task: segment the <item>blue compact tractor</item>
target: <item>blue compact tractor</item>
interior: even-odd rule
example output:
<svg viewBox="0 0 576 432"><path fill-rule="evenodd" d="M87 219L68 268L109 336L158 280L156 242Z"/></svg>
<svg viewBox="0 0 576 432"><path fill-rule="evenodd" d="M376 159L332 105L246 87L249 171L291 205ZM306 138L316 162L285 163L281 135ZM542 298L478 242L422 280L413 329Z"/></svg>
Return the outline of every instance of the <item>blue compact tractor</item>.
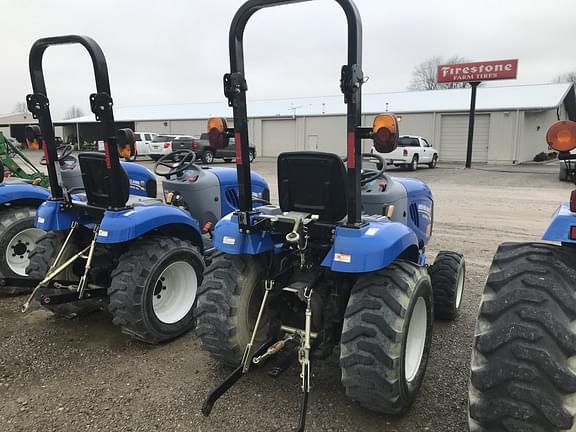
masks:
<svg viewBox="0 0 576 432"><path fill-rule="evenodd" d="M119 155L128 159L134 152L134 136L130 130L115 130L111 95L106 61L100 47L90 38L78 36L65 36L38 40L30 51L30 66L34 94L27 96L29 110L39 119L41 136L46 145L46 157L52 196L38 208L36 227L49 232L37 241L36 247L31 253L27 274L37 284L22 310L26 311L35 298L42 306L58 314L74 316L105 306L123 332L146 343L159 343L176 337L193 328L197 289L201 282L211 247L204 233L209 233L223 212L231 212L237 202L238 188L234 179L222 169L207 170L194 166L195 154L191 150L169 154L157 161L155 171L167 178L163 183L166 201L130 195L131 180L120 164ZM88 152L78 153L78 160L83 186L81 197L67 191L58 179L53 129L42 69L43 54L49 46L72 43L82 45L91 56L96 80L97 93L90 95L91 108L101 126L105 153ZM249 187L253 187L258 199L266 200L269 194L266 182L255 174Z"/></svg>
<svg viewBox="0 0 576 432"><path fill-rule="evenodd" d="M559 207L543 237L547 243L503 243L498 249L494 257L482 298L474 339L469 390L469 425L472 432L536 431L541 432L576 431L576 368L574 362L576 347L576 190L571 193L570 200ZM576 121L559 121L547 131L547 143L557 152L573 179L575 156L570 153L576 146Z"/></svg>
<svg viewBox="0 0 576 432"><path fill-rule="evenodd" d="M343 384L349 397L369 409L383 413L396 414L404 412L414 400L422 383L430 349L433 317L452 320L456 315L462 298L465 274L463 257L456 252L441 252L432 266L427 265L425 250L432 234L433 200L431 190L419 180L394 178L384 174L385 161L376 158L377 168L363 168L363 159L373 159L376 155L362 154L362 139L372 139L378 152L390 152L396 147L398 128L396 118L389 114L377 116L371 128L361 127L361 88L365 81L362 69L362 33L359 13L352 0L336 0L345 12L348 23L348 63L342 67L341 87L347 107L347 157L344 161L336 154L316 152L290 152L280 154L277 161L279 205L254 205L250 182L249 142L243 48L243 33L249 20L259 9L295 3L303 0L250 0L240 8L233 20L230 31L231 72L224 76L224 90L234 113L234 129L227 129L224 119L211 119L208 126L211 144L216 147L225 146L230 138L235 138L240 199L239 210L223 218L214 229L214 247L221 252L207 269L198 295L197 330L204 350L220 363L236 368L226 380L211 392L203 407L203 414L209 415L217 399L253 367L271 360L270 375L277 377L296 359L300 364L302 399L298 430L304 430L311 376L311 362L329 357L334 351L339 352Z"/></svg>
<svg viewBox="0 0 576 432"><path fill-rule="evenodd" d="M48 176L39 171L22 153L0 134L0 153L5 152L0 158L4 163L0 163L0 294L25 294L31 291L33 282L26 278L26 269L29 263L29 255L44 232L34 226L37 207L50 197ZM62 187L70 193L83 193L83 185L77 158L73 154L71 145L57 146L55 164L59 171ZM132 195L156 197L157 180L152 172L143 166L121 163L130 180L130 191ZM45 156L40 163L46 164ZM4 169L10 175L5 177ZM26 171L20 165L26 166Z"/></svg>

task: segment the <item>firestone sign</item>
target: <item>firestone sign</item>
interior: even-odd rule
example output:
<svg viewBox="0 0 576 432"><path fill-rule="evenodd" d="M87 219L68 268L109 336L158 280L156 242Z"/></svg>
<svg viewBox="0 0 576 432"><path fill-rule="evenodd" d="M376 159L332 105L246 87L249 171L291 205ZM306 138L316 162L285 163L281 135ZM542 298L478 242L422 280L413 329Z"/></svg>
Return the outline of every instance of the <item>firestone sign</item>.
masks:
<svg viewBox="0 0 576 432"><path fill-rule="evenodd" d="M517 77L518 61L516 58L511 60L505 60L469 63L462 64L442 65L438 66L438 83L469 82L474 82L490 80L514 79Z"/></svg>

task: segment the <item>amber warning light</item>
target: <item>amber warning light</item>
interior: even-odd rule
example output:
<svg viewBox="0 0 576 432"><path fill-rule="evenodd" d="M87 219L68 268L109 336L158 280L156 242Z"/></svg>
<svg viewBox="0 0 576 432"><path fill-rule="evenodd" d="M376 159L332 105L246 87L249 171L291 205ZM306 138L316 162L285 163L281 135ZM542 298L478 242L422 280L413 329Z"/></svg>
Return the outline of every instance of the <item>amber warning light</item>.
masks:
<svg viewBox="0 0 576 432"><path fill-rule="evenodd" d="M559 152L569 152L576 148L576 122L572 121L559 121L551 126L547 132L546 137L546 141L551 148Z"/></svg>
<svg viewBox="0 0 576 432"><path fill-rule="evenodd" d="M210 145L216 148L224 148L227 144L227 124L225 118L209 118L208 125L208 137Z"/></svg>
<svg viewBox="0 0 576 432"><path fill-rule="evenodd" d="M376 151L380 153L389 153L395 150L397 146L398 136L398 120L394 114L380 114L374 119L372 133L372 137Z"/></svg>

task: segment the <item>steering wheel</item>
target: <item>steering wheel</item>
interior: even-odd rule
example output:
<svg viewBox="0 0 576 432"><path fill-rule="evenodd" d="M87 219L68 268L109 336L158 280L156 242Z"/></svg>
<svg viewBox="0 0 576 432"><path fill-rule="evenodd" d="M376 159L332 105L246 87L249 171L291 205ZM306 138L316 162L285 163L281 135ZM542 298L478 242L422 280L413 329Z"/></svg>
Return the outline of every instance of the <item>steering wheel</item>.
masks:
<svg viewBox="0 0 576 432"><path fill-rule="evenodd" d="M174 151L161 157L154 165L154 173L157 175L168 178L174 175L178 175L194 165L196 158L196 154L194 151L187 149L183 149ZM168 168L168 171L160 169L161 167Z"/></svg>
<svg viewBox="0 0 576 432"><path fill-rule="evenodd" d="M386 167L386 161L384 157L380 154L376 153L362 153L362 160L370 161L376 164L376 169L371 169L363 168L361 175L361 186L364 186L380 177L384 174ZM343 161L345 162L349 159L344 156Z"/></svg>
<svg viewBox="0 0 576 432"><path fill-rule="evenodd" d="M62 145L61 145L56 148L57 156L57 161L62 161L72 154L74 148L72 144L64 144ZM40 164L45 166L47 163L44 155L41 159Z"/></svg>

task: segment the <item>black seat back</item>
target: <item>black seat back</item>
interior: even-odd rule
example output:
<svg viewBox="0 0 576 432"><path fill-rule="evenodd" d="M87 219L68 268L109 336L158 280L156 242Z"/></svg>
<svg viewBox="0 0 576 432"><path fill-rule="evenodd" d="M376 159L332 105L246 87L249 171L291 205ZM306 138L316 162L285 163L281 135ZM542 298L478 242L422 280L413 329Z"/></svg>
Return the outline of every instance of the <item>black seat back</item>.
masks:
<svg viewBox="0 0 576 432"><path fill-rule="evenodd" d="M319 219L324 222L335 223L343 219L347 213L346 169L341 158L335 154L318 152L289 152L278 155L278 181L280 204L282 211L294 211L315 214L319 215Z"/></svg>
<svg viewBox="0 0 576 432"><path fill-rule="evenodd" d="M106 167L105 155L103 153L91 152L78 153L78 159L80 166L81 173L88 204L96 207L105 208L111 207L111 186L118 189L123 200L123 205L125 205L129 197L129 179L124 169L121 169L121 182L117 185L111 185L110 180L109 171Z"/></svg>
<svg viewBox="0 0 576 432"><path fill-rule="evenodd" d="M4 166L1 161L0 164L0 182L1 184L4 180L5 170Z"/></svg>

